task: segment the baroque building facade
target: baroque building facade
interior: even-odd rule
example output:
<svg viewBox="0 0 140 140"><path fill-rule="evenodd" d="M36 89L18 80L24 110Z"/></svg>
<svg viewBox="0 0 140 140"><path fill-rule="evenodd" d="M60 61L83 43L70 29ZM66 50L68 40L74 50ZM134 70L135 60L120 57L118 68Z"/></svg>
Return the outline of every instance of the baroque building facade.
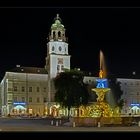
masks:
<svg viewBox="0 0 140 140"><path fill-rule="evenodd" d="M122 110L122 114L125 114L130 115L128 114L135 115L140 115L140 79L135 79L121 78L117 78L117 81L120 82L121 89L123 93L121 97L121 99L125 100L124 101L124 105Z"/></svg>
<svg viewBox="0 0 140 140"><path fill-rule="evenodd" d="M70 69L70 57L68 50L68 40L65 34L65 28L58 14L51 26L51 27L48 39L47 48L47 52L46 63L45 68L27 67L22 67L18 65L17 67L13 69L6 72L0 84L0 102L1 114L5 116L9 114L14 115L39 115L44 116L42 115L61 116L66 116L68 113L67 109L63 109L57 104L56 104L54 99L55 91L53 80L57 75L59 73L64 71L64 69ZM125 100L125 104L122 113L127 114L131 113L134 114L140 114L140 97L139 99L140 79L130 79L118 78L117 81L121 82L121 87L123 94L121 98ZM92 84L95 85L96 79L98 77L86 76L84 78L84 83L91 85L92 89ZM77 116L77 109L72 108L70 112L70 116ZM82 108L80 108L80 112L82 112Z"/></svg>
<svg viewBox="0 0 140 140"><path fill-rule="evenodd" d="M48 91L47 93L48 88L47 84L48 82L48 78L47 71L43 68L27 67L23 67L17 66L17 67L10 71L6 72L4 77L1 82L1 113L3 116L7 116L8 114L13 115L41 115L41 116L45 115L46 110L45 109L45 104L43 103L47 102L47 97Z"/></svg>
<svg viewBox="0 0 140 140"><path fill-rule="evenodd" d="M53 80L57 75L59 73L64 71L64 69L70 69L70 56L68 53L68 46L67 39L65 35L65 28L63 24L61 23L61 19L58 14L54 20L54 23L52 24L49 36L49 41L47 44L47 52L46 63L45 68L26 67L22 67L18 66L14 69L6 72L3 79L2 80L0 85L1 104L1 109L2 115L9 115L7 114L15 115L19 114L38 115L50 115L54 112L51 110L56 110L57 106L55 102L54 103L54 98L55 90Z"/></svg>

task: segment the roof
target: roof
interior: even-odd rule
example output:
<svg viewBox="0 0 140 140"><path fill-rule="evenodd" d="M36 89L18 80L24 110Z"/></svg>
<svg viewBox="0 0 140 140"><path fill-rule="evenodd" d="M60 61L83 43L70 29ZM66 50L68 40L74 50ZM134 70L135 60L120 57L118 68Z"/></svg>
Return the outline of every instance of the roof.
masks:
<svg viewBox="0 0 140 140"><path fill-rule="evenodd" d="M52 24L51 29L56 30L59 28L59 29L64 30L64 26L61 22L61 17L60 19L59 14L57 14L57 17L55 19L55 23Z"/></svg>
<svg viewBox="0 0 140 140"><path fill-rule="evenodd" d="M22 73L28 73L41 74L48 74L47 70L45 68L31 67L24 67L18 66L8 71L9 72L15 72L19 73L17 72Z"/></svg>

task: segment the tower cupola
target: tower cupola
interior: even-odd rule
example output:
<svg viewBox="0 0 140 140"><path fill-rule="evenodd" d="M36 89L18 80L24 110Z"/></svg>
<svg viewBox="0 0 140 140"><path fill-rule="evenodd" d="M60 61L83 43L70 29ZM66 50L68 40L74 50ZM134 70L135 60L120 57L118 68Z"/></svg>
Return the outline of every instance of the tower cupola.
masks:
<svg viewBox="0 0 140 140"><path fill-rule="evenodd" d="M62 21L60 17L59 18L59 14L58 13L54 20L54 22L51 26L51 32L50 30L49 40L52 41L62 41L66 42L65 31L64 25L61 23Z"/></svg>

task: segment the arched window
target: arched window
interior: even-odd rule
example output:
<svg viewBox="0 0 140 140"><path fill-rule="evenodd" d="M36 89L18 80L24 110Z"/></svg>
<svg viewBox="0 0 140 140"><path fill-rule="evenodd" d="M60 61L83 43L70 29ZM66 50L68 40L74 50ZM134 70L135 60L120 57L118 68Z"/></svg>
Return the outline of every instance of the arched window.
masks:
<svg viewBox="0 0 140 140"><path fill-rule="evenodd" d="M53 33L53 38L55 38L55 30Z"/></svg>
<svg viewBox="0 0 140 140"><path fill-rule="evenodd" d="M55 49L53 45L52 47L52 51L56 50Z"/></svg>
<svg viewBox="0 0 140 140"><path fill-rule="evenodd" d="M58 37L61 37L61 32L59 30L58 35Z"/></svg>

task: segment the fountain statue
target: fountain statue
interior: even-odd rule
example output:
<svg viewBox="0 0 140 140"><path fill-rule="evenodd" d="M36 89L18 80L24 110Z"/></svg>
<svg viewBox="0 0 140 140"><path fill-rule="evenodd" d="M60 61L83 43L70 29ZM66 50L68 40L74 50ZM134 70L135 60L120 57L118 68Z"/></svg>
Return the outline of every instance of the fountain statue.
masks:
<svg viewBox="0 0 140 140"><path fill-rule="evenodd" d="M96 93L97 97L97 101L96 103L89 106L86 110L88 110L86 114L85 115L85 116L94 117L116 117L120 116L120 114L115 112L119 112L119 108L114 108L116 109L111 108L109 104L105 101L105 97L106 93L107 93L111 90L110 89L108 86L108 82L106 76L106 71L105 67L103 54L101 50L100 52L100 64L99 77L100 78L96 79L97 83L96 88L93 88L92 91L94 91Z"/></svg>
<svg viewBox="0 0 140 140"><path fill-rule="evenodd" d="M97 121L102 123L103 124L109 123L112 124L119 124L121 123L121 119L119 111L119 107L117 107L114 109L110 107L110 106L105 99L105 95L110 91L110 88L108 86L108 82L106 77L106 73L105 64L103 62L104 60L102 51L100 51L100 63L99 78L96 79L97 83L96 88L93 88L92 91L94 91L96 93L97 97L97 102L91 104L87 106L82 106L78 109L83 112L81 116L79 118L75 118L74 122L75 121L77 121L78 124L85 125L92 125L90 126L97 124L95 123L97 119Z"/></svg>

